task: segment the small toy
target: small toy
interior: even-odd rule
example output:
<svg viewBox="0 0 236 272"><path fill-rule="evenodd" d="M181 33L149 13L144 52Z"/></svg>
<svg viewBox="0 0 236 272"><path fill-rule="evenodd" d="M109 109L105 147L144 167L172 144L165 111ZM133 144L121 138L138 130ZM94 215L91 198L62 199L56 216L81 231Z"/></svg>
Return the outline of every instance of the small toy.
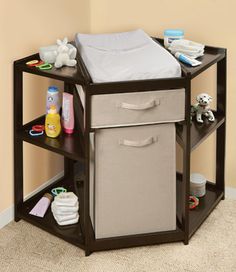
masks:
<svg viewBox="0 0 236 272"><path fill-rule="evenodd" d="M34 125L30 131L29 132L30 135L34 137L35 136L40 136L44 134L44 129L45 129L44 125Z"/></svg>
<svg viewBox="0 0 236 272"><path fill-rule="evenodd" d="M51 191L51 192L54 197L60 194L61 193L63 193L68 192L66 191L68 190L63 187L55 187L57 188L53 188Z"/></svg>
<svg viewBox="0 0 236 272"><path fill-rule="evenodd" d="M199 199L195 196L189 196L189 209L191 210L196 208L199 204Z"/></svg>
<svg viewBox="0 0 236 272"><path fill-rule="evenodd" d="M27 67L28 66L33 67L43 64L44 62L40 60L33 60L26 62Z"/></svg>
<svg viewBox="0 0 236 272"><path fill-rule="evenodd" d="M57 54L55 64L54 64L56 68L60 68L64 65L69 66L74 66L78 63L77 62L75 59L71 59L70 55L73 53L73 50L68 48L67 43L68 43L68 39L66 38L64 38L63 41L62 41L58 39L57 42L58 47L57 50Z"/></svg>
<svg viewBox="0 0 236 272"><path fill-rule="evenodd" d="M206 93L202 93L198 95L196 99L198 103L192 106L191 109L191 117L195 115L196 115L196 119L198 123L203 123L202 116L203 115L207 117L207 118L210 122L214 122L215 120L214 114L213 113L209 106L210 102L212 101L212 97Z"/></svg>

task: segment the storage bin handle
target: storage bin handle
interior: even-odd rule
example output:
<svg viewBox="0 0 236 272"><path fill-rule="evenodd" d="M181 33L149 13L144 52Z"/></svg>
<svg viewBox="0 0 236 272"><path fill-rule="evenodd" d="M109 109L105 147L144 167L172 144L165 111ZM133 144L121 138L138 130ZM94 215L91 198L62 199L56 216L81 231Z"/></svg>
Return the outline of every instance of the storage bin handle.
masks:
<svg viewBox="0 0 236 272"><path fill-rule="evenodd" d="M144 147L149 145L152 144L158 140L158 139L159 138L151 136L153 137L149 137L146 139L138 141L134 141L125 139L119 141L119 144L122 145L133 147Z"/></svg>
<svg viewBox="0 0 236 272"><path fill-rule="evenodd" d="M145 110L150 109L160 104L159 99L158 101L154 100L152 100L146 103L140 104L133 104L122 102L120 105L121 108L131 110Z"/></svg>

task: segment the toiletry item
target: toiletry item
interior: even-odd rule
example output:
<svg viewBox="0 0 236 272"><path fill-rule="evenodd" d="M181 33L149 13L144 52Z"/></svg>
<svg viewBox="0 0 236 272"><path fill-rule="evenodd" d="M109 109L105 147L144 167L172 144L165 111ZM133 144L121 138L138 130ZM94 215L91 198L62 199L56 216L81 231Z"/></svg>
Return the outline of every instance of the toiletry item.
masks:
<svg viewBox="0 0 236 272"><path fill-rule="evenodd" d="M180 40L174 40L170 45L168 49L173 55L177 52L186 56L192 59L195 59L204 55L204 51L205 47L203 44L188 40L182 39Z"/></svg>
<svg viewBox="0 0 236 272"><path fill-rule="evenodd" d="M51 191L51 192L54 197L58 195L63 192L67 192L67 189L63 187L55 187L57 188L53 188Z"/></svg>
<svg viewBox="0 0 236 272"><path fill-rule="evenodd" d="M175 57L182 62L186 64L194 67L199 65L203 63L192 58L190 58L185 55L178 52L176 54L175 52Z"/></svg>
<svg viewBox="0 0 236 272"><path fill-rule="evenodd" d="M72 95L68 93L63 93L63 97L62 112L62 124L64 132L68 134L72 134L74 130L74 116L73 99L73 95Z"/></svg>
<svg viewBox="0 0 236 272"><path fill-rule="evenodd" d="M180 29L168 29L164 31L164 45L167 49L169 47L172 42L172 41L177 40L183 39L184 37L184 31Z"/></svg>
<svg viewBox="0 0 236 272"><path fill-rule="evenodd" d="M47 193L37 202L37 203L34 207L30 212L29 214L39 217L41 217L43 218L53 198L51 194Z"/></svg>
<svg viewBox="0 0 236 272"><path fill-rule="evenodd" d="M60 116L57 112L56 107L53 105L51 105L49 112L46 116L45 123L45 132L48 137L55 138L60 134L61 130Z"/></svg>
<svg viewBox="0 0 236 272"><path fill-rule="evenodd" d="M192 173L190 176L190 194L195 196L198 197L203 197L205 195L206 191L206 178L202 175L198 173Z"/></svg>
<svg viewBox="0 0 236 272"><path fill-rule="evenodd" d="M60 94L57 86L49 86L48 88L46 102L46 112L47 114L49 110L51 105L55 105L56 107L57 113L59 113L61 107L61 103Z"/></svg>

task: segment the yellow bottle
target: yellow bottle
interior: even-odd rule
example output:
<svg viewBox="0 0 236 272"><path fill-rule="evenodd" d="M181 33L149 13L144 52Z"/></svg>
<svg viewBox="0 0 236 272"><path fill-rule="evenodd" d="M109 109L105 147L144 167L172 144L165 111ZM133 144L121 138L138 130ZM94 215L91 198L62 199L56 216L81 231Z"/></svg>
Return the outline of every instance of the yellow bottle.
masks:
<svg viewBox="0 0 236 272"><path fill-rule="evenodd" d="M47 136L53 138L57 138L61 131L60 115L57 112L56 107L55 105L51 105L47 115L46 114L45 125L45 131Z"/></svg>

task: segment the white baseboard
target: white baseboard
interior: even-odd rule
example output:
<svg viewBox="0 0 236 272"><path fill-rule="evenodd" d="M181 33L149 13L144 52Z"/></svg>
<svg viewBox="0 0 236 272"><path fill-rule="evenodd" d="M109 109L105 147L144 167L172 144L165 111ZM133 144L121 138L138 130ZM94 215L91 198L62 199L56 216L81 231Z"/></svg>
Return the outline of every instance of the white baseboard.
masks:
<svg viewBox="0 0 236 272"><path fill-rule="evenodd" d="M2 228L9 223L14 220L14 205L11 206L0 213L0 229ZM44 190L43 189L62 177L63 177L64 173L64 171L62 171L52 178L40 186L35 190L29 194L23 199L26 200L30 198L34 195L42 190Z"/></svg>
<svg viewBox="0 0 236 272"><path fill-rule="evenodd" d="M236 199L236 188L232 187L226 187L225 190L225 197L229 199Z"/></svg>

